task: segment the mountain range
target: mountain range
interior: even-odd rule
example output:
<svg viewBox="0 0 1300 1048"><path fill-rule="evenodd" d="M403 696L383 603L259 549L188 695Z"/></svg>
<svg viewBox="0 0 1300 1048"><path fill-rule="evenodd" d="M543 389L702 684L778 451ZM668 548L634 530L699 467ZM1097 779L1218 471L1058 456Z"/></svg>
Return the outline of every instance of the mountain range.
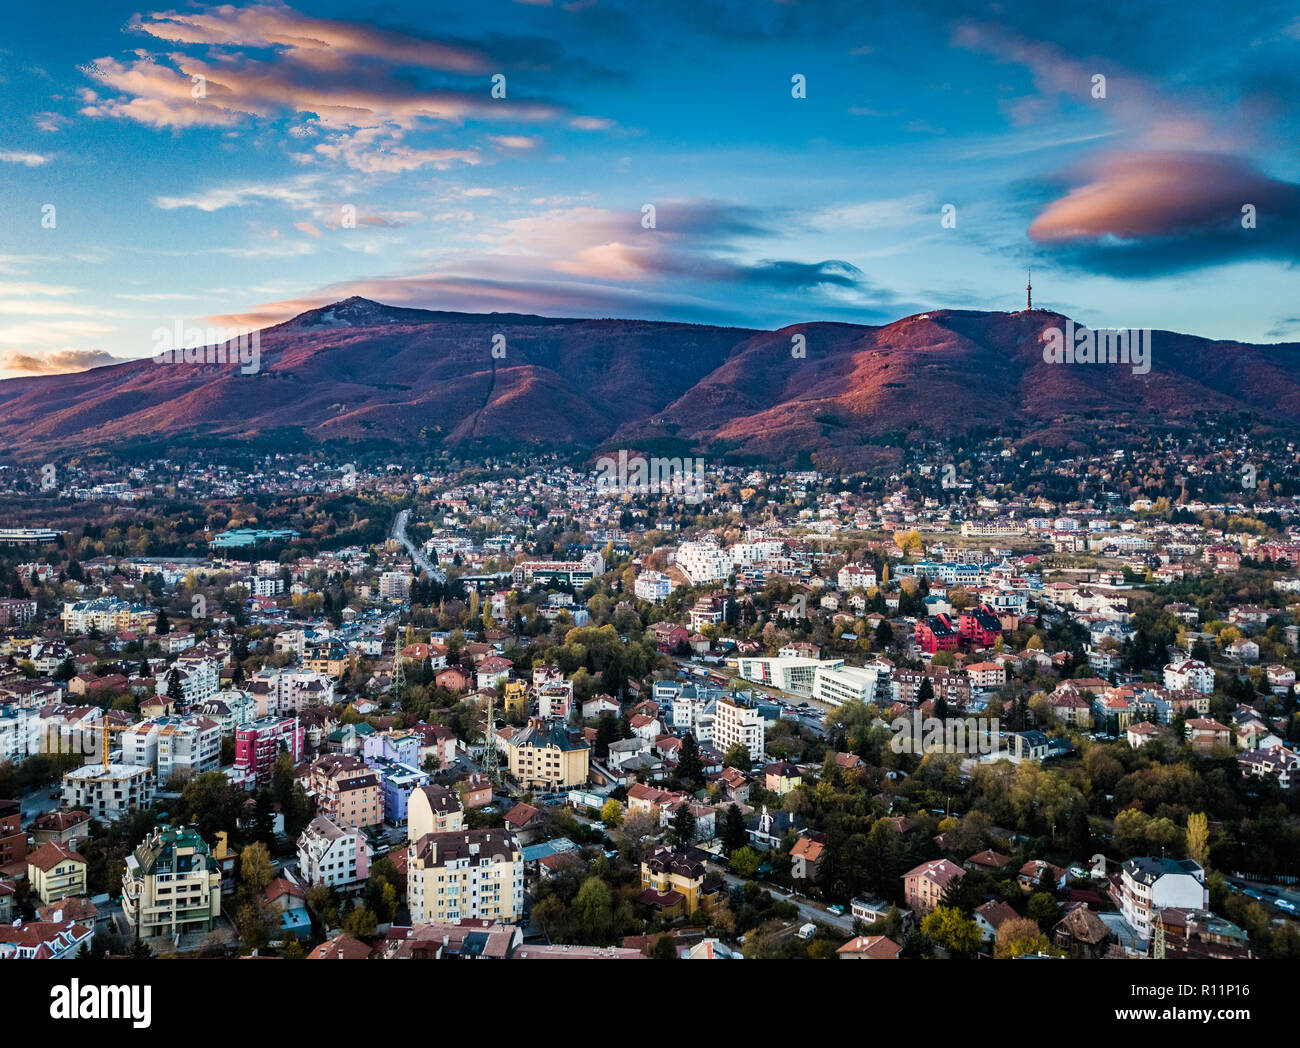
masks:
<svg viewBox="0 0 1300 1048"><path fill-rule="evenodd" d="M1093 427L1193 425L1208 415L1240 412L1265 424L1300 424L1300 343L1253 345L1154 330L1148 375L1121 364L1057 364L1044 361L1043 332L1068 322L1062 314L1040 309L1012 312L938 310L879 326L814 322L773 331L664 322L444 312L392 307L353 297L260 331L260 370L243 375L238 364L157 363L150 357L78 373L0 380L0 446L22 459L85 448L214 441L363 442L400 449L432 446L459 454L529 448L597 451L616 447L778 464L861 470L879 461L884 447L978 431L1010 433L1052 444L1084 439Z"/></svg>

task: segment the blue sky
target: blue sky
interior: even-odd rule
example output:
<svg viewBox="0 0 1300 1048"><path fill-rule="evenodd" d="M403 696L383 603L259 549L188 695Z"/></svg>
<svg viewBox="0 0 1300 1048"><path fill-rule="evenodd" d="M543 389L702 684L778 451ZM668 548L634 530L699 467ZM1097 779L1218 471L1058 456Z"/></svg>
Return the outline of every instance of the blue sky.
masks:
<svg viewBox="0 0 1300 1048"><path fill-rule="evenodd" d="M1127 12L933 0L875 14L862 5L668 0L664 3L297 3L150 8L100 1L10 12L0 64L0 376L76 369L151 352L151 331L177 322L260 326L350 294L429 308L684 320L768 327L826 319L878 323L932 308L1020 308L1026 265L1034 265L1035 301L1093 325L1163 328L1260 342L1300 338L1295 256L1300 247L1300 114L1300 15L1289 5L1164 4ZM491 97L496 73L505 75L505 99ZM794 75L806 78L806 98L792 97ZM1242 206L1255 207L1255 228L1242 226ZM655 206L655 228L642 227L644 205Z"/></svg>

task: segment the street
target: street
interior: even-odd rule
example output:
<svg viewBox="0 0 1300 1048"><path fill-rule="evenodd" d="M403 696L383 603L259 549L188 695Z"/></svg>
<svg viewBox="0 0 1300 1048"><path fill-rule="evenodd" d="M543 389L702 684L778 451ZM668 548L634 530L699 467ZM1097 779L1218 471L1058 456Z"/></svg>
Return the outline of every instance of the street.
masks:
<svg viewBox="0 0 1300 1048"><path fill-rule="evenodd" d="M423 554L409 539L406 534L406 525L409 518L410 510L405 508L399 512L394 522L392 537L402 544L406 549L414 562L428 577L432 577L442 583L446 583L446 574L431 564Z"/></svg>

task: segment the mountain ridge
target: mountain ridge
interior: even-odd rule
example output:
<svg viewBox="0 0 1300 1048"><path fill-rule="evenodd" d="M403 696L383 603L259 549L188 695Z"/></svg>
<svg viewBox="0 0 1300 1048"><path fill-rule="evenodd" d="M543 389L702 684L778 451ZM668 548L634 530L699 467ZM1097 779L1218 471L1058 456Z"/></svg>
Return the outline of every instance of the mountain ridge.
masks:
<svg viewBox="0 0 1300 1048"><path fill-rule="evenodd" d="M248 441L281 431L301 431L307 441L382 442L470 451L484 443L498 450L659 446L773 464L801 461L845 470L867 467L886 444L992 430L1051 440L1097 425L1188 424L1205 413L1241 412L1267 423L1300 425L1300 343L1255 345L1154 330L1149 375L1118 364L1051 364L1042 359L1043 332L1069 319L1053 311L932 310L878 326L816 320L773 330L644 320L564 318L518 313L464 313L391 306L357 296L305 312L259 332L260 371L242 376L238 365L161 363L145 358L72 374L0 380L0 440L14 458L170 436Z"/></svg>

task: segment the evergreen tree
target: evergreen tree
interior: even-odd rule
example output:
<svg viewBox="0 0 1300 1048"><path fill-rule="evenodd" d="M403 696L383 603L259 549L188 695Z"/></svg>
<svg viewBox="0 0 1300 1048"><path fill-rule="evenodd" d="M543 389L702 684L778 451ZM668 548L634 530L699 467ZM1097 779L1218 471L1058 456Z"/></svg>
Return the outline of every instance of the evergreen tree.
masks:
<svg viewBox="0 0 1300 1048"><path fill-rule="evenodd" d="M698 788L703 780L703 769L698 744L693 734L689 731L683 739L680 751L677 769L678 775L682 782L690 784L692 788Z"/></svg>
<svg viewBox="0 0 1300 1048"><path fill-rule="evenodd" d="M729 855L735 850L746 845L748 841L748 834L743 816L738 805L733 802L727 809L724 818L722 834L722 845L725 853Z"/></svg>
<svg viewBox="0 0 1300 1048"><path fill-rule="evenodd" d="M695 838L697 820L691 811L689 802L681 804L674 818L672 825L672 834L679 846L685 848L692 844Z"/></svg>

